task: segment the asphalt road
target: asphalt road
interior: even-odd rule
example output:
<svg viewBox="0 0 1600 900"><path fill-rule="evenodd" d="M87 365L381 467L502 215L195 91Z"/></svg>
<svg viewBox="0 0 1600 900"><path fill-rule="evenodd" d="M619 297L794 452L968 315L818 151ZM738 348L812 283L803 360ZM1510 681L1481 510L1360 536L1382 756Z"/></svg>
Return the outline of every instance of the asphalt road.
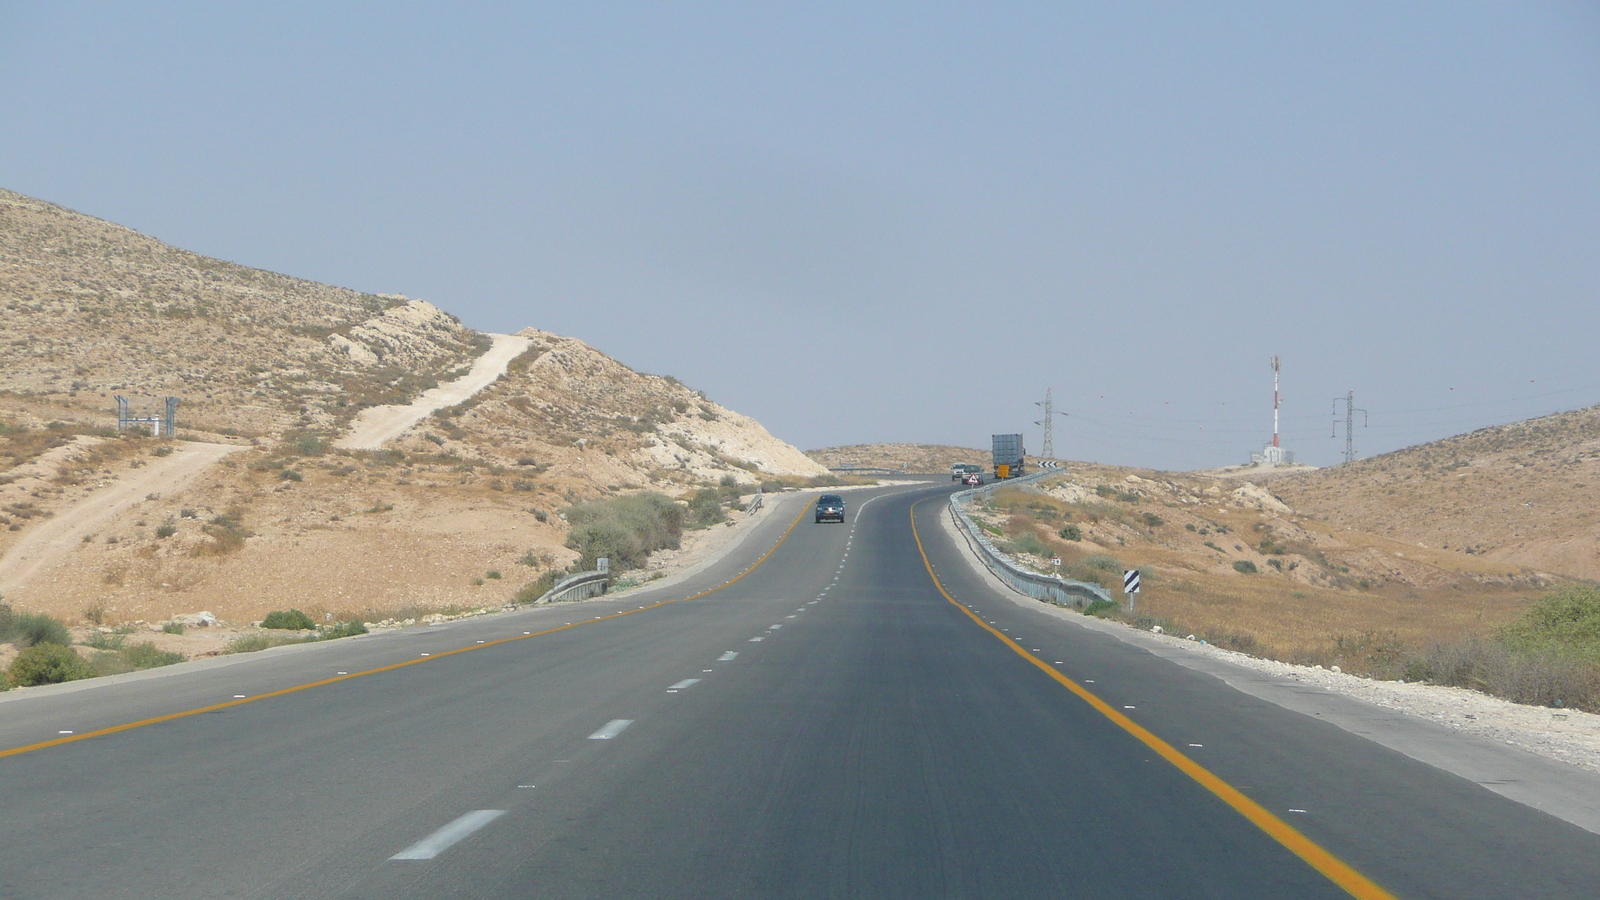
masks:
<svg viewBox="0 0 1600 900"><path fill-rule="evenodd" d="M1592 898L1600 881L1600 837L1324 723L1238 692L1214 678L995 596L934 523L949 485L933 483L853 495L846 525L813 524L791 499L721 564L672 589L279 651L74 690L57 689L0 701L0 749L65 742L0 757L0 897L98 898L683 897L987 897L1312 898L1356 896L1419 898ZM162 715L174 718L83 737Z"/></svg>

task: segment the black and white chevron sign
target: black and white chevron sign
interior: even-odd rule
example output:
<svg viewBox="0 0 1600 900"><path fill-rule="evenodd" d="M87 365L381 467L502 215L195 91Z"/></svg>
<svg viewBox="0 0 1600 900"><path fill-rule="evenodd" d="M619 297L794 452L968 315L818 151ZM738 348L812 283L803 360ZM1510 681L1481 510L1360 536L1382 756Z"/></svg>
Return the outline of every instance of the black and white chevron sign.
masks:
<svg viewBox="0 0 1600 900"><path fill-rule="evenodd" d="M1051 469L1060 467L1060 463L1058 461L1050 460L1046 460L1039 463L1039 467L1042 469Z"/></svg>
<svg viewBox="0 0 1600 900"><path fill-rule="evenodd" d="M1138 570L1125 570L1123 580L1125 594L1137 594L1140 590L1140 574Z"/></svg>

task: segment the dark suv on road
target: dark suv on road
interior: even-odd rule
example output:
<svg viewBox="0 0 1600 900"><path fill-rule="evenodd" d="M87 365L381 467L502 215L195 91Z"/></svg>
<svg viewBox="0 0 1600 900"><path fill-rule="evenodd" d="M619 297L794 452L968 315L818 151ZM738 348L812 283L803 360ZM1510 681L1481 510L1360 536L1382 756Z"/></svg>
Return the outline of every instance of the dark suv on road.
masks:
<svg viewBox="0 0 1600 900"><path fill-rule="evenodd" d="M829 494L821 496L816 504L815 515L815 522L819 523L830 520L842 523L845 521L845 501L841 496Z"/></svg>

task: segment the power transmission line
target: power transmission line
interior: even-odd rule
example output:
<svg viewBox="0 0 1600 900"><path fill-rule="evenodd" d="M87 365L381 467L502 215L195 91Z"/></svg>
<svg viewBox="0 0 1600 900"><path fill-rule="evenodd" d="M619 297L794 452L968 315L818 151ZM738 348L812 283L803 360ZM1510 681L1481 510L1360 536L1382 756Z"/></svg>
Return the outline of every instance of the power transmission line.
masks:
<svg viewBox="0 0 1600 900"><path fill-rule="evenodd" d="M1355 455L1353 443L1354 413L1361 412L1363 421L1362 427L1367 427L1368 412L1364 409L1354 408L1353 389L1344 398L1346 408L1345 413L1345 446L1344 455L1346 464L1354 461ZM1337 437L1338 425L1338 406L1340 398L1333 398L1333 413L1332 432L1329 437Z"/></svg>

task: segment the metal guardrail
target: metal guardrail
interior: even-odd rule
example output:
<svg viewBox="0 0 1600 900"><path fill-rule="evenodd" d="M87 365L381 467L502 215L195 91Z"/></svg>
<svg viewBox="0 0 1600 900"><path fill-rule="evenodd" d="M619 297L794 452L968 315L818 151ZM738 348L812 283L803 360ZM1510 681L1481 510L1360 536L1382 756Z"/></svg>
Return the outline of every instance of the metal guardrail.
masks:
<svg viewBox="0 0 1600 900"><path fill-rule="evenodd" d="M610 574L609 570L593 570L570 575L558 582L548 591L535 601L535 605L558 602L584 600L606 593L609 586Z"/></svg>
<svg viewBox="0 0 1600 900"><path fill-rule="evenodd" d="M974 496L992 492L995 487L1025 484L1063 471L1059 469L1046 469L1032 474L955 493L950 497L950 508L956 520L988 568L999 578L1018 591L1036 599L1082 608L1095 600L1113 602L1110 592L1100 585L1048 576L1024 569L993 545L988 536L968 515L964 506Z"/></svg>

